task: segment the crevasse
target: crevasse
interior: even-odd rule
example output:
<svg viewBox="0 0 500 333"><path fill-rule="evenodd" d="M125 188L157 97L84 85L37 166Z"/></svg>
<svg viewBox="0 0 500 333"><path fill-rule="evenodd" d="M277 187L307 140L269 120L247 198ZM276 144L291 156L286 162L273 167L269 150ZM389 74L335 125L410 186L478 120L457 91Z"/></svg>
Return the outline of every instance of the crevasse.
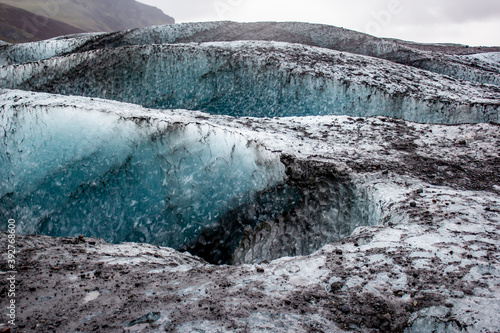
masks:
<svg viewBox="0 0 500 333"><path fill-rule="evenodd" d="M162 112L144 109L133 105L100 100L4 90L0 92L4 98L0 118L0 216L18 220L18 233L57 236L93 236L115 243L127 241L142 242L171 247L198 255L215 264L236 264L260 262L285 256L310 254L330 242L346 237L357 227L379 223L381 211L365 191L347 177L338 175L323 166L270 152L259 143L247 138L247 132L211 123L206 114L194 113L184 110ZM227 117L228 123L235 120Z"/></svg>

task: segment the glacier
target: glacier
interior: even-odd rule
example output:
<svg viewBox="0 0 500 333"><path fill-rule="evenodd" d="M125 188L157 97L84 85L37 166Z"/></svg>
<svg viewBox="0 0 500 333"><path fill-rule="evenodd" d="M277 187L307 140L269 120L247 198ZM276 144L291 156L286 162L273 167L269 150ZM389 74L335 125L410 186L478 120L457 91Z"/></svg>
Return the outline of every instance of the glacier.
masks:
<svg viewBox="0 0 500 333"><path fill-rule="evenodd" d="M474 53L493 52L499 49L454 45L430 45L411 43L399 40L384 39L342 28L324 25L295 22L268 22L248 23L226 22L195 22L128 30L123 32L86 34L60 37L50 40L6 47L0 54L0 66L6 65L33 62L72 53L79 53L101 49L137 45L214 42L252 40L285 42L313 46L383 59L453 77L461 80L500 85L500 77L498 69L492 69L489 62L482 59L471 59L465 56Z"/></svg>
<svg viewBox="0 0 500 333"><path fill-rule="evenodd" d="M266 117L285 116L336 115L367 116L381 115L419 122L453 124L458 123L499 122L500 93L496 86L475 84L457 80L383 60L340 52L285 43L244 41L231 43L223 42L192 44L134 46L72 54L31 63L0 67L0 87L111 99L138 104L151 108L178 108L203 111L213 114Z"/></svg>
<svg viewBox="0 0 500 333"><path fill-rule="evenodd" d="M303 23L256 23L206 22L153 27L120 32L73 35L35 43L0 45L0 219L15 219L19 286L19 329L28 332L65 332L88 331L119 332L310 332L499 332L498 311L500 192L499 70L498 49L444 44L422 44L378 38L340 28ZM8 274L7 253L2 251L0 274ZM6 225L0 226L0 242L7 243ZM0 306L6 306L7 297L0 297Z"/></svg>
<svg viewBox="0 0 500 333"><path fill-rule="evenodd" d="M4 138L1 148L0 212L3 217L12 216L23 222L18 226L19 232L26 234L42 234L59 237L85 235L101 238L109 242L120 243L125 241L142 242L170 247L196 254L211 262L238 264L271 260L284 256L310 254L329 242L341 239L351 234L358 226L379 224L377 208L347 177L326 172L320 167L305 180L292 173L294 162L271 152L246 134L224 126L207 123L203 114L188 115L185 110L173 114L153 112L144 108L131 112L129 106L97 100L87 101L76 98L39 94L35 98L25 92L4 90L0 127ZM246 229L264 228L274 219L293 228L287 231L296 239L282 239L281 244L265 245L262 240L272 238L247 234ZM248 248L238 246L241 242L247 244Z"/></svg>
<svg viewBox="0 0 500 333"><path fill-rule="evenodd" d="M228 211L248 201L260 191L270 188L284 180L284 168L278 158L252 141L237 133L223 128L189 124L181 116L155 119L138 114L99 112L108 106L97 103L83 111L80 104L72 104L66 99L59 99L64 103L47 108L25 103L27 98L18 93L13 97L12 104L2 106L0 127L4 138L1 149L1 166L0 205L3 217L12 216L23 222L18 227L20 232L60 236L91 235L103 238L110 242L137 241L178 248L204 227L216 222Z"/></svg>
<svg viewBox="0 0 500 333"><path fill-rule="evenodd" d="M373 330L413 332L436 329L449 333L460 327L466 332L499 330L497 283L500 270L495 253L499 243L499 125L491 123L450 125L421 124L385 117L326 116L273 118L230 117L185 110L154 110L131 104L85 97L57 95L2 89L0 107L2 139L0 146L1 218L17 218L20 271L26 274L20 289L22 293L20 323L30 330L74 331L82 326L112 332L129 331L202 330L299 332L312 326L321 331ZM170 241L168 224L174 227L178 236L172 239L185 254L154 240ZM196 253L215 263L230 263L234 265L213 265L191 254ZM60 313L77 320L66 320ZM8 235L0 232L3 242Z"/></svg>

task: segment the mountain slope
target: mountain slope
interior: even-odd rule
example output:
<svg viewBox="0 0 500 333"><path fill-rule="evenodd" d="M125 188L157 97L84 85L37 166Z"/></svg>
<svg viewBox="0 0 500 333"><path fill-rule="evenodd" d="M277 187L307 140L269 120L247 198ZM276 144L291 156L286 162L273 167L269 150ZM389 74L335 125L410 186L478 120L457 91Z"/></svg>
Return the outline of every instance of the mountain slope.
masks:
<svg viewBox="0 0 500 333"><path fill-rule="evenodd" d="M2 19L0 22L0 39L9 42L27 42L35 40L41 40L55 37L61 35L80 33L86 32L83 30L62 22L47 18L47 17L36 15L28 11L0 3L0 16ZM43 23L43 28L39 28L34 24L28 22L39 22Z"/></svg>
<svg viewBox="0 0 500 333"><path fill-rule="evenodd" d="M34 41L75 32L109 32L153 25L172 24L176 21L157 8L140 3L133 0L88 0L84 1L78 0L58 1L49 3L41 1L34 2L29 0L0 0L0 4L14 7L21 11L12 14L13 9L2 10L0 18L1 25L0 38L16 42ZM31 34L29 30L38 30L38 34L43 36L48 35L51 37L40 37L35 34ZM18 23L12 28L12 24L8 24L14 17Z"/></svg>

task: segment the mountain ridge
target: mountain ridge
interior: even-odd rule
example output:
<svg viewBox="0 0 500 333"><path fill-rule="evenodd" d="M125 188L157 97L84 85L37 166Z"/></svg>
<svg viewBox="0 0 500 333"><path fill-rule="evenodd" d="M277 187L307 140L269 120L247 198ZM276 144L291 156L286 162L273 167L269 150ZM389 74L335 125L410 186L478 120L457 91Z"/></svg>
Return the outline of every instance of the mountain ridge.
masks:
<svg viewBox="0 0 500 333"><path fill-rule="evenodd" d="M0 39L13 43L36 41L63 35L87 32L110 32L145 27L153 25L173 24L176 20L165 14L158 8L143 4L134 0L89 0L85 1L77 0L72 0L45 2L40 1L35 3L28 0L0 0Z"/></svg>
<svg viewBox="0 0 500 333"><path fill-rule="evenodd" d="M2 17L2 21L0 23L0 39L6 42L16 43L17 42L27 42L47 39L62 35L85 33L86 31L59 21L42 16L34 14L28 11L12 6L0 3L0 17ZM43 22L43 29L38 28L35 24L28 22Z"/></svg>

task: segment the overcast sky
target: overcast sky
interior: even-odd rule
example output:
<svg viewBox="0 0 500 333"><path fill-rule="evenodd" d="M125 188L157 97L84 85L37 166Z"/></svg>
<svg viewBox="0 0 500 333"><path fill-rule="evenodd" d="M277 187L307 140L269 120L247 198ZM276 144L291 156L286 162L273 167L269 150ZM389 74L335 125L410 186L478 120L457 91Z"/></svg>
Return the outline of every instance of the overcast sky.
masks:
<svg viewBox="0 0 500 333"><path fill-rule="evenodd" d="M158 7L167 14L174 17L178 23L183 22L226 20L244 22L267 21L298 21L333 25L369 33L377 36L397 38L422 42L448 42L472 45L500 45L500 0L342 0L185 0L138 0L141 2Z"/></svg>

